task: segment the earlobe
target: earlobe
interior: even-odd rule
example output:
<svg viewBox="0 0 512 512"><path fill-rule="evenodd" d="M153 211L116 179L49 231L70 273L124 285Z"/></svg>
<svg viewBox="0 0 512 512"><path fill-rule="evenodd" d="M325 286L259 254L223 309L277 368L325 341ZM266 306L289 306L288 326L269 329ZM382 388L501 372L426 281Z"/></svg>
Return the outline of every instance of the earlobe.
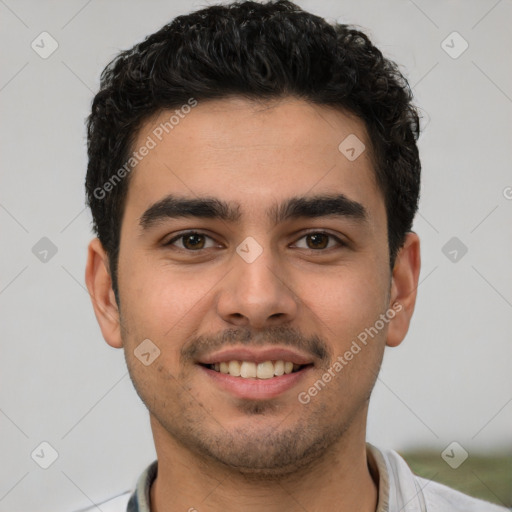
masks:
<svg viewBox="0 0 512 512"><path fill-rule="evenodd" d="M99 239L95 238L89 243L85 279L96 317L104 338L109 345L115 348L122 348L122 341L121 337L118 307L112 287L112 281L110 275L108 261L108 257Z"/></svg>
<svg viewBox="0 0 512 512"><path fill-rule="evenodd" d="M421 265L420 246L420 240L416 233L411 232L406 235L405 241L396 258L392 276L390 299L389 307L393 309L396 314L389 324L387 335L387 346L394 347L399 345L406 336L414 310L415 306L420 269Z"/></svg>

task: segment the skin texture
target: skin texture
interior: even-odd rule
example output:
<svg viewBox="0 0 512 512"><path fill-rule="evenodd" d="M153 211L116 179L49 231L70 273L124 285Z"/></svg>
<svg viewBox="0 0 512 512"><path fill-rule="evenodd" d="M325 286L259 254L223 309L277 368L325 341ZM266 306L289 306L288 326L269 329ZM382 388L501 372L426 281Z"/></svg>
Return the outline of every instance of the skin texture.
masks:
<svg viewBox="0 0 512 512"><path fill-rule="evenodd" d="M386 217L383 195L376 185L368 139L363 122L355 116L293 98L264 103L232 98L200 103L139 163L131 175L122 225L118 273L120 305L116 304L108 269L108 259L98 239L91 241L85 278L103 336L109 345L123 349L134 386L149 410L158 459L158 476L151 490L152 511L169 512L177 510L222 511L376 510L377 486L367 464L365 441L368 401L380 367L385 346L397 346L406 335L414 307L420 267L419 239L410 232L391 272L389 265ZM315 363L297 386L269 400L244 400L218 387L188 355L229 346L243 346L297 346ZM239 204L240 220L183 218L163 220L143 231L139 219L149 207L169 194L189 198L212 197ZM365 206L368 222L339 217L295 218L276 224L265 213L271 206L297 196L309 197L339 193ZM307 405L299 402L297 394L310 388L348 349L361 332L373 325L395 303L401 309ZM172 246L164 245L183 231L193 229L206 234L204 249L187 252L179 238ZM367 148L355 161L349 161L337 148L349 134L355 134ZM160 350L159 358L145 367L133 352L144 339L150 339ZM264 252L249 264L235 250L246 237L254 237ZM164 111L141 126L135 146L140 147L158 124L170 116ZM339 238L345 246L330 238L326 249L312 249L307 233L321 231Z"/></svg>

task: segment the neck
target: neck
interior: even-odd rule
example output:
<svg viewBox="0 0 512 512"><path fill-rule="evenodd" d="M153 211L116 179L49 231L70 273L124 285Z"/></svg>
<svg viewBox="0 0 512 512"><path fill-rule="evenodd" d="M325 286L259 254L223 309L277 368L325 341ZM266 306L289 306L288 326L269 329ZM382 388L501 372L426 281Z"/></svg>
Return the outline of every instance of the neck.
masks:
<svg viewBox="0 0 512 512"><path fill-rule="evenodd" d="M375 512L377 506L378 482L373 479L368 466L365 439L365 427L356 431L349 428L323 458L306 467L285 475L277 475L271 478L244 474L213 461L207 461L194 454L171 438L161 425L151 417L158 460L158 473L150 492L151 512L197 511L202 512L227 512L243 510L247 512L293 512L335 510L342 512L357 510L361 512Z"/></svg>

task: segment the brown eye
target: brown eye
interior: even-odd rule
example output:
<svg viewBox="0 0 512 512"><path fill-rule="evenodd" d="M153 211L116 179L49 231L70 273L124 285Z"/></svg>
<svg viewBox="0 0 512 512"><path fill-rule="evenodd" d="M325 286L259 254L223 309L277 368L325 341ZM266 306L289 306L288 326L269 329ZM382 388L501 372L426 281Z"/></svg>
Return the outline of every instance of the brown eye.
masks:
<svg viewBox="0 0 512 512"><path fill-rule="evenodd" d="M333 249L346 247L346 244L338 237L327 232L318 231L320 232L311 232L301 237L294 245L299 248L309 250L315 250L319 251Z"/></svg>
<svg viewBox="0 0 512 512"><path fill-rule="evenodd" d="M213 239L208 235L201 233L192 231L183 233L175 237L164 244L166 246L174 246L179 249L191 252L198 252L203 249L207 249L215 247L218 247Z"/></svg>
<svg viewBox="0 0 512 512"><path fill-rule="evenodd" d="M204 235L198 234L192 233L194 234L188 234L181 237L183 241L183 246L187 249L193 250L196 249L202 249L205 244Z"/></svg>
<svg viewBox="0 0 512 512"><path fill-rule="evenodd" d="M329 242L329 236L324 233L316 233L312 234L306 235L307 244L308 248L313 249L323 249L327 247Z"/></svg>

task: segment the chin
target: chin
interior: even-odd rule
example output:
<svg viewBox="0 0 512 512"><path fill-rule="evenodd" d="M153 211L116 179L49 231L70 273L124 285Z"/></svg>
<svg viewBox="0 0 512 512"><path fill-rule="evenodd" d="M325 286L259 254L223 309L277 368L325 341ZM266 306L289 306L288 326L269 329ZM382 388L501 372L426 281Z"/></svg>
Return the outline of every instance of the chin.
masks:
<svg viewBox="0 0 512 512"><path fill-rule="evenodd" d="M274 480L278 477L285 477L299 473L302 469L310 471L315 462L322 460L339 437L339 432L318 432L314 428L306 429L302 428L290 430L279 431L279 425L272 429L261 429L257 428L238 430L203 439L195 447L195 451L209 466L213 463L220 465L227 471L242 475L251 480Z"/></svg>

